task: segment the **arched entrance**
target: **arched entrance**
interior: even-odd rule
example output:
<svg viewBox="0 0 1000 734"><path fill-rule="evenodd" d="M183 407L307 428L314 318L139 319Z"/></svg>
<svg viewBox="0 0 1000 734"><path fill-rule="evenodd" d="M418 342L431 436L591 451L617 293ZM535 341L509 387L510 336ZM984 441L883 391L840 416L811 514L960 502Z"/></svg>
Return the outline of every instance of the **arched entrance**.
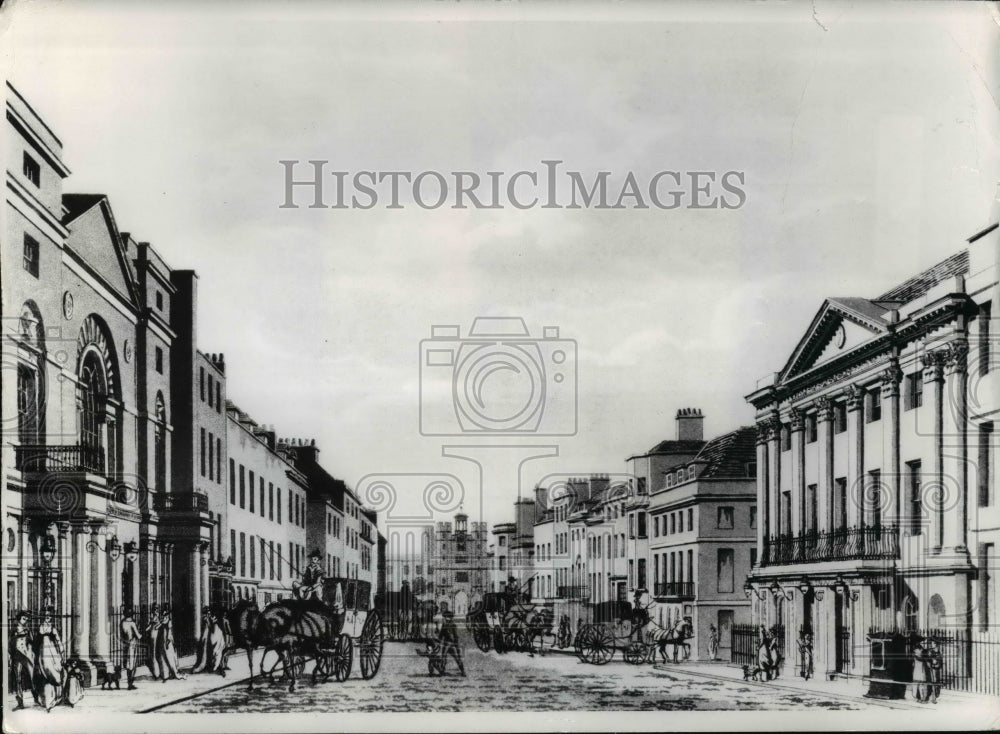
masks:
<svg viewBox="0 0 1000 734"><path fill-rule="evenodd" d="M928 608L928 616L927 620L929 628L939 628L945 625L946 609L945 604L942 598L939 594L934 594L930 600Z"/></svg>

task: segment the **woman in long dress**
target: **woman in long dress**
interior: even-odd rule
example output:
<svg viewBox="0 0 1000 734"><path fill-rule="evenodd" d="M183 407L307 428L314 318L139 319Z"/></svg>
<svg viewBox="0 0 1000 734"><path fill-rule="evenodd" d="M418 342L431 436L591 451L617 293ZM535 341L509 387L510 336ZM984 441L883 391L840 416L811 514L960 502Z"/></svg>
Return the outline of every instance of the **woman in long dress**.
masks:
<svg viewBox="0 0 1000 734"><path fill-rule="evenodd" d="M155 604L150 607L149 614L149 623L144 631L148 651L147 658L147 664L154 680L160 677L160 668L158 652L158 643L160 624L160 618L157 606Z"/></svg>
<svg viewBox="0 0 1000 734"><path fill-rule="evenodd" d="M161 612L157 640L157 649L161 678L164 682L168 679L183 679L187 677L179 674L177 657L174 642L172 618L170 608L166 605Z"/></svg>
<svg viewBox="0 0 1000 734"><path fill-rule="evenodd" d="M226 640L224 631L214 610L210 610L208 617L208 636L206 648L207 657L208 661L207 670L213 672L221 672L224 666L223 659L223 655L226 645Z"/></svg>
<svg viewBox="0 0 1000 734"><path fill-rule="evenodd" d="M198 643L196 654L196 661L191 670L191 673L210 672L209 661L209 606L202 607L202 616L201 620L202 630Z"/></svg>
<svg viewBox="0 0 1000 734"><path fill-rule="evenodd" d="M42 694L42 702L47 711L57 704L62 696L64 680L63 659L63 647L58 631L55 626L52 612L47 610L39 627L36 642L36 658L35 671Z"/></svg>

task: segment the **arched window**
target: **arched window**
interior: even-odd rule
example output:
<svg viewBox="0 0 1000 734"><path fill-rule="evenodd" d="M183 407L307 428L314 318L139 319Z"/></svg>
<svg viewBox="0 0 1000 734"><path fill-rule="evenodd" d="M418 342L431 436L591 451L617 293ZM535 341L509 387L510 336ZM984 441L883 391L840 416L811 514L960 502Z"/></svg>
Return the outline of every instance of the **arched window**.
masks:
<svg viewBox="0 0 1000 734"><path fill-rule="evenodd" d="M77 344L79 441L80 445L87 448L82 457L85 468L116 477L121 471L120 458L121 454L120 389L117 380L117 361L107 325L96 316L90 315L83 321Z"/></svg>
<svg viewBox="0 0 1000 734"><path fill-rule="evenodd" d="M102 362L98 354L92 350L85 354L81 367L80 380L81 398L80 445L98 449L102 449L104 445L103 428L107 398L107 384Z"/></svg>
<svg viewBox="0 0 1000 734"><path fill-rule="evenodd" d="M34 302L28 301L22 307L18 325L17 340L21 348L18 352L20 358L17 367L17 389L18 439L21 444L37 444L43 442L44 430L44 376L45 354L44 331L40 314Z"/></svg>

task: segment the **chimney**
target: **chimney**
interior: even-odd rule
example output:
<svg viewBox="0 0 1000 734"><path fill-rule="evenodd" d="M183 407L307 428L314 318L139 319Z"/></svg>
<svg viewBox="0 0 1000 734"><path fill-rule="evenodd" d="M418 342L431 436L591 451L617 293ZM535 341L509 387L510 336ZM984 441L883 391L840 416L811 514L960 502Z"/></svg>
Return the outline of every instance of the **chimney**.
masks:
<svg viewBox="0 0 1000 734"><path fill-rule="evenodd" d="M535 515L536 521L541 518L548 505L548 488L539 485L535 487Z"/></svg>
<svg viewBox="0 0 1000 734"><path fill-rule="evenodd" d="M677 440L681 441L686 440L694 440L699 441L703 440L703 423L704 417L700 409L696 408L683 408L678 410L676 415L677 435Z"/></svg>

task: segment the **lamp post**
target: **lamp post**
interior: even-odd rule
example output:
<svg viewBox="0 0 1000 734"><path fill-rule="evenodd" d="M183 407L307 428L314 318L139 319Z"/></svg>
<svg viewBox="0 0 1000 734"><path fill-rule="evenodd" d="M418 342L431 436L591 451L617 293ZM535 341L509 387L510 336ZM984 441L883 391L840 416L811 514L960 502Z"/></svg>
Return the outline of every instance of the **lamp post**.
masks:
<svg viewBox="0 0 1000 734"><path fill-rule="evenodd" d="M51 535L46 534L40 552L43 563L42 569L43 599L43 608L49 608L54 606L54 599L51 568L56 552L56 546L54 540Z"/></svg>

